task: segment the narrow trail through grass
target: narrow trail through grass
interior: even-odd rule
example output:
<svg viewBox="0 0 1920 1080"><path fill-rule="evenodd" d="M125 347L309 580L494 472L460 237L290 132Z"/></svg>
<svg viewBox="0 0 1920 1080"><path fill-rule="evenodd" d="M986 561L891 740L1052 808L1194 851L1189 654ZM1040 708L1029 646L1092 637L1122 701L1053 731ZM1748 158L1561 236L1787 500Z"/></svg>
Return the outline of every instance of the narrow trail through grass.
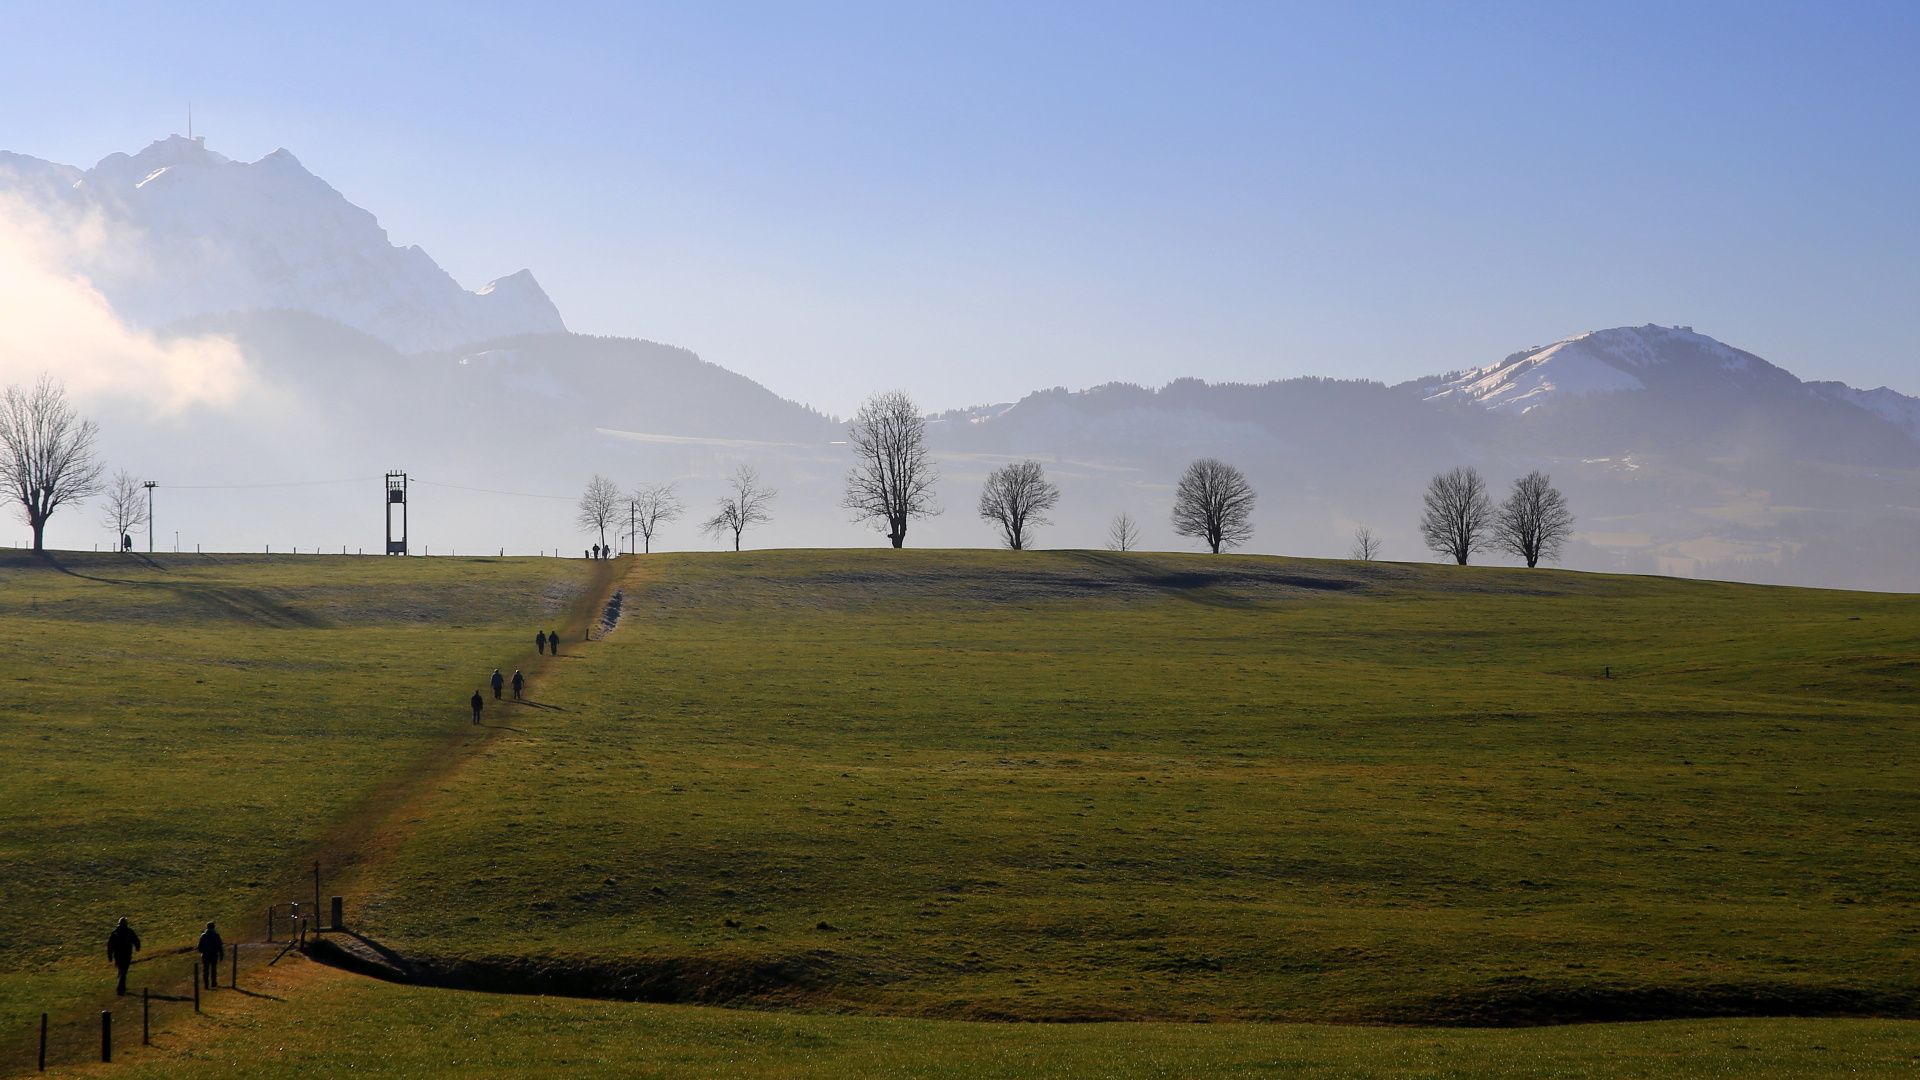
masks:
<svg viewBox="0 0 1920 1080"><path fill-rule="evenodd" d="M1908 963L1916 919L1915 795L1907 765L1920 751L1920 602L1914 598L1556 572L1161 554L810 551L656 555L626 588L626 621L553 685L557 711L468 762L369 889L365 925L445 984L672 1001L710 1001L970 1019L1250 1020L1518 1024L1703 1015L1914 1015L1920 992Z"/></svg>
<svg viewBox="0 0 1920 1080"><path fill-rule="evenodd" d="M217 993L200 1019L173 1002L159 1044L110 1068L153 1076L955 1076L1799 1076L1912 1074L1914 1021L1764 1018L1768 1013L1912 1015L1919 795L1906 780L1920 745L1920 602L1914 598L1499 569L1105 552L807 551L669 555L589 565L548 560L237 560L228 566L72 560L85 578L0 562L0 648L34 658L0 725L0 750L21 762L22 785L0 800L0 943L0 1002L19 1031L33 1002L65 998L71 1018L101 1005L97 939L121 908L144 913L151 952L182 947L207 911L245 912L311 890L301 873L319 857L355 928L399 949L435 980L509 995L380 983L297 959L244 975L249 994ZM494 664L533 675L533 702L495 707L476 731L459 704ZM1489 1030L1299 1025L1289 1020L1510 1025L1730 1012L1759 1018ZM530 635L565 610L568 656L527 657ZM620 628L588 647L577 644L620 589ZM779 1013L541 995L735 1004ZM1128 1019L1126 1024L980 1024L1005 1020Z"/></svg>
<svg viewBox="0 0 1920 1080"><path fill-rule="evenodd" d="M0 1071L28 1062L39 1013L54 1014L56 1059L88 1045L84 1031L100 1008L127 1008L130 998L115 998L100 944L116 916L130 916L146 941L129 985L185 998L194 937L209 918L232 940L258 940L267 903L312 896L309 866L355 849L412 787L453 767L459 747L474 741L463 700L494 665L510 666L530 648L532 634L564 617L576 642L600 598L582 588L612 579L614 571L560 560L409 559L261 556L16 555L0 558L0 649L11 677L0 705L0 750L12 763L0 815Z"/></svg>

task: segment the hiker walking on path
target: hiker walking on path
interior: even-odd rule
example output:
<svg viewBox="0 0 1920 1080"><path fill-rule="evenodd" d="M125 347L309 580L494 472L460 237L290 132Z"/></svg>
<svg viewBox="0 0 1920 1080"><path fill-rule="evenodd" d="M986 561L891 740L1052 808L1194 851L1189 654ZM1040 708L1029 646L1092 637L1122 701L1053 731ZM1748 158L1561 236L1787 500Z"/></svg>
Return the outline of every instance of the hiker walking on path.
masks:
<svg viewBox="0 0 1920 1080"><path fill-rule="evenodd" d="M536 645L540 654L545 655L548 642L547 634L543 631L539 631L536 636Z"/></svg>
<svg viewBox="0 0 1920 1080"><path fill-rule="evenodd" d="M522 694L524 682L523 674L517 668L513 674L511 682L513 693L513 699L517 701L522 699Z"/></svg>
<svg viewBox="0 0 1920 1080"><path fill-rule="evenodd" d="M204 931L198 940L197 951L201 959L205 986L209 989L217 988L219 963L226 953L223 940L216 930L214 922L208 922Z"/></svg>
<svg viewBox="0 0 1920 1080"><path fill-rule="evenodd" d="M549 650L551 654L556 656L560 655L559 651L560 639L557 631L548 631L548 640Z"/></svg>
<svg viewBox="0 0 1920 1080"><path fill-rule="evenodd" d="M504 684L504 679L499 669L495 668L490 678L490 684L493 691L493 695L496 700L500 700L502 696L502 692Z"/></svg>
<svg viewBox="0 0 1920 1080"><path fill-rule="evenodd" d="M140 938L127 919L122 916L107 938L106 946L107 954L118 970L118 981L117 994L126 995L126 982L128 970L133 960L133 953L142 947Z"/></svg>
<svg viewBox="0 0 1920 1080"><path fill-rule="evenodd" d="M477 689L470 700L470 705L472 713L472 721L474 725L479 725L484 703L484 699Z"/></svg>

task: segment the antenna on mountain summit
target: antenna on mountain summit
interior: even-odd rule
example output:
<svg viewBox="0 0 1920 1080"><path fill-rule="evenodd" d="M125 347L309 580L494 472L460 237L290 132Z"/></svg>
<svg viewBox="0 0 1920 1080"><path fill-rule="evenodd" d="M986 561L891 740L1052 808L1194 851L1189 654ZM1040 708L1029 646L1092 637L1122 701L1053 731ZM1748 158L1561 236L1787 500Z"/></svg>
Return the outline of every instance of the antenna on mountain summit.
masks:
<svg viewBox="0 0 1920 1080"><path fill-rule="evenodd" d="M188 102L187 109L187 116L188 120L187 127L187 136L190 141L193 139L192 124L192 107L191 102Z"/></svg>

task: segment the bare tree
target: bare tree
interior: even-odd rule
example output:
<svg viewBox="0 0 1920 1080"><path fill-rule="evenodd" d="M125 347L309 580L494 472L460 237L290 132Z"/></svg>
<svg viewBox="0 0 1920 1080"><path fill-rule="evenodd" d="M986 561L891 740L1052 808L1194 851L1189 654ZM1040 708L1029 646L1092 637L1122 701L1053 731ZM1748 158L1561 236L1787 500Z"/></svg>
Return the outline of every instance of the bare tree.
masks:
<svg viewBox="0 0 1920 1080"><path fill-rule="evenodd" d="M1542 560L1556 560L1562 547L1572 532L1573 518L1561 493L1551 486L1549 476L1536 470L1515 481L1512 492L1499 509L1493 528L1495 545L1524 560L1529 568L1534 568Z"/></svg>
<svg viewBox="0 0 1920 1080"><path fill-rule="evenodd" d="M1351 558L1361 561L1376 561L1381 553L1381 543L1378 536L1370 527L1363 525L1354 530L1353 537L1354 542L1350 554Z"/></svg>
<svg viewBox="0 0 1920 1080"><path fill-rule="evenodd" d="M1051 523L1044 513L1058 504L1060 496L1059 488L1045 479L1041 464L1031 459L1006 465L990 473L982 490L978 511L982 518L1000 526L1004 543L1012 550L1023 550L1031 545L1030 529Z"/></svg>
<svg viewBox="0 0 1920 1080"><path fill-rule="evenodd" d="M1420 522L1421 533L1430 549L1438 555L1454 559L1458 565L1466 565L1471 554L1485 549L1488 530L1492 523L1493 509L1484 481L1475 468L1457 467L1433 478L1424 497L1425 510Z"/></svg>
<svg viewBox="0 0 1920 1080"><path fill-rule="evenodd" d="M628 538L642 540L644 553L650 553L651 540L663 524L676 520L683 514L684 507L677 497L677 484L668 484L638 487L627 499L629 521Z"/></svg>
<svg viewBox="0 0 1920 1080"><path fill-rule="evenodd" d="M1123 511L1114 517L1109 527L1107 549L1118 551L1130 551L1136 548L1139 542L1140 534L1138 525L1128 512Z"/></svg>
<svg viewBox="0 0 1920 1080"><path fill-rule="evenodd" d="M1213 457L1192 462L1177 485L1171 518L1175 534L1202 539L1216 555L1223 549L1239 546L1251 539L1253 532L1251 518L1257 494L1239 470Z"/></svg>
<svg viewBox="0 0 1920 1080"><path fill-rule="evenodd" d="M935 515L941 512L934 502L933 489L939 478L925 448L925 422L911 398L904 391L878 392L862 404L849 431L849 442L860 463L848 473L844 507L857 511L855 521L872 521L876 528L884 528L893 548L902 548L909 518Z"/></svg>
<svg viewBox="0 0 1920 1080"><path fill-rule="evenodd" d="M116 472L105 489L105 500L102 510L101 524L113 533L115 550L121 550L130 539L130 530L146 523L148 515L145 490L141 482L124 470Z"/></svg>
<svg viewBox="0 0 1920 1080"><path fill-rule="evenodd" d="M592 533L597 531L601 546L605 546L607 528L615 525L618 515L622 509L622 494L614 482L596 473L589 482L580 500L576 522L577 526L586 532Z"/></svg>
<svg viewBox="0 0 1920 1080"><path fill-rule="evenodd" d="M98 430L93 421L80 417L66 399L64 388L44 374L32 389L10 384L0 396L0 482L32 531L32 550L43 550L45 523L61 505L86 498L99 492L102 467L94 454Z"/></svg>
<svg viewBox="0 0 1920 1080"><path fill-rule="evenodd" d="M740 550L742 532L753 525L772 520L765 506L778 494L777 490L762 486L756 470L744 464L739 467L730 481L732 493L718 501L720 511L701 525L703 531L718 538L731 533L736 551Z"/></svg>

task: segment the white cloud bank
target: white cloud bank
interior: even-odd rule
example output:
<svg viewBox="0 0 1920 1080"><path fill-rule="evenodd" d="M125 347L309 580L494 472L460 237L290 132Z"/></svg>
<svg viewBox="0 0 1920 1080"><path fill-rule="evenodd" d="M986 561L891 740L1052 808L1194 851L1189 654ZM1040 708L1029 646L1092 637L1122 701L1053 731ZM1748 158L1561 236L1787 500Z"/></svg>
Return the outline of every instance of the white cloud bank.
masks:
<svg viewBox="0 0 1920 1080"><path fill-rule="evenodd" d="M81 400L132 399L158 414L175 413L195 405L230 406L253 384L239 347L224 337L163 338L128 328L101 293L75 267L85 264L87 254L114 247L107 228L95 217L68 223L56 222L16 197L0 195L0 383L26 382L49 372Z"/></svg>

